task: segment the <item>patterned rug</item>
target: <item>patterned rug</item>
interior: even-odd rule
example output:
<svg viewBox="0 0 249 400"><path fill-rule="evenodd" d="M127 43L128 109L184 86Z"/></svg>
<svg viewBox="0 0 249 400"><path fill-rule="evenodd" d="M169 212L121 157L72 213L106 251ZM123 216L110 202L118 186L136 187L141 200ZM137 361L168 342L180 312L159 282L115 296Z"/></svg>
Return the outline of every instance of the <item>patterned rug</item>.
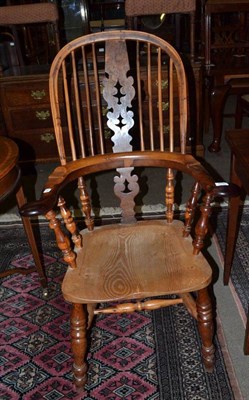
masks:
<svg viewBox="0 0 249 400"><path fill-rule="evenodd" d="M0 321L0 400L37 400L41 399L52 400L66 399L107 400L123 399L134 400L144 399L178 400L182 399L225 400L241 398L233 373L219 322L215 339L216 353L216 364L214 372L210 374L205 372L200 358L200 341L195 322L185 310L183 306L175 306L149 313L145 312L126 315L99 316L92 331L88 360L89 370L87 390L81 394L76 392L72 384L69 330L69 305L62 298L60 288L64 272L66 267L54 244L54 239L47 226L41 225L40 230L43 245L41 249L49 282L49 297L45 301L35 273L25 276L13 275L1 280L0 291L1 304ZM18 266L27 267L33 263L22 227L18 224L5 224L0 227L0 271Z"/></svg>

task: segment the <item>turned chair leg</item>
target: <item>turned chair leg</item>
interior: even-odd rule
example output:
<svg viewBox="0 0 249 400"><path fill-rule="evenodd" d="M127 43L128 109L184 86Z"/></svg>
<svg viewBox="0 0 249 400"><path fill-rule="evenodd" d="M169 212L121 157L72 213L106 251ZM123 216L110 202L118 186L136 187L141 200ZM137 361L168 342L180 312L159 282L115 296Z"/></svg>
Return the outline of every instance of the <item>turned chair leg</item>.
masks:
<svg viewBox="0 0 249 400"><path fill-rule="evenodd" d="M214 356L215 350L213 343L213 336L214 328L213 323L212 304L208 293L208 289L205 288L198 291L196 304L197 308L197 315L198 327L202 342L202 355L205 367L208 373L213 371L215 358Z"/></svg>
<svg viewBox="0 0 249 400"><path fill-rule="evenodd" d="M71 319L71 341L73 357L73 370L74 380L77 387L82 388L85 384L87 380L87 369L88 369L86 361L85 361L87 349L87 315L83 304L72 304Z"/></svg>

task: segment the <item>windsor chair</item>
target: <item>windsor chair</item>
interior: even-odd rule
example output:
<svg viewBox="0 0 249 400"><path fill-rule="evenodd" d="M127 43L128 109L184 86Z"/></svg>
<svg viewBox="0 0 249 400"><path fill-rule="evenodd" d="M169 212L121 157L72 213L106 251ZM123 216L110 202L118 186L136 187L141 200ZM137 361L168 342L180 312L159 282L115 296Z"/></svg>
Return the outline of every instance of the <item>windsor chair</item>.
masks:
<svg viewBox="0 0 249 400"><path fill-rule="evenodd" d="M156 309L174 304L183 303L198 324L202 344L200 349L206 369L211 372L214 364L213 327L212 305L208 288L212 280L212 270L202 253L213 197L218 194L214 181L192 155L186 153L187 111L187 87L184 65L177 51L167 42L151 34L129 30L123 31L108 31L86 35L74 40L59 51L51 67L50 76L50 94L54 125L61 165L50 175L39 200L22 208L21 213L28 216L45 214L68 266L62 285L63 297L72 304L71 321L71 331L74 379L77 387L83 387L87 379L87 332L93 321L93 317L100 313L122 313ZM165 218L161 220L137 220L134 208L139 188L139 174L136 169L141 167L161 168L165 169ZM91 209L91 200L85 177L93 173L114 170L114 192L120 201L121 216L118 222L94 227L94 216ZM184 222L176 218L174 194L175 170L191 176L192 188L186 207ZM78 182L79 196L84 218L85 229L79 231L77 223L62 194L73 181ZM153 65L157 66L157 81L155 87L150 77ZM63 224L54 209L58 206L62 218ZM106 137L106 129L111 130L111 138ZM69 240L63 226L64 224L70 234ZM205 192L199 207L198 198ZM168 83L162 87L162 77ZM191 224L198 219L195 228Z"/></svg>

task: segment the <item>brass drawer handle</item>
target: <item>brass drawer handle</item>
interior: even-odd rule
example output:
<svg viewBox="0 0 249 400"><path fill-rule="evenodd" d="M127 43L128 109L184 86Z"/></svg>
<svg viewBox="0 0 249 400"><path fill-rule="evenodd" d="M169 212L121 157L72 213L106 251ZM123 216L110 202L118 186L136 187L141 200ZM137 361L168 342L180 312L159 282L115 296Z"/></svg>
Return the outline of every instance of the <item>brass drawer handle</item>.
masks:
<svg viewBox="0 0 249 400"><path fill-rule="evenodd" d="M163 102L161 103L162 107L162 111L167 111L169 108L169 102ZM157 107L159 107L159 103L157 103Z"/></svg>
<svg viewBox="0 0 249 400"><path fill-rule="evenodd" d="M55 140L55 138L54 134L48 132L44 134L41 134L41 141L45 141L46 143L50 143L50 142Z"/></svg>
<svg viewBox="0 0 249 400"><path fill-rule="evenodd" d="M112 130L107 128L105 129L104 130L104 137L106 140L111 138L113 134Z"/></svg>
<svg viewBox="0 0 249 400"><path fill-rule="evenodd" d="M169 134L170 129L169 126L170 125L163 125L163 134L166 134L164 135Z"/></svg>
<svg viewBox="0 0 249 400"><path fill-rule="evenodd" d="M50 111L48 110L44 111L36 111L36 118L38 118L40 120L45 120L49 118L50 116Z"/></svg>
<svg viewBox="0 0 249 400"><path fill-rule="evenodd" d="M42 100L44 96L45 98L46 94L45 90L37 90L33 91L32 89L31 93L31 97L36 100Z"/></svg>
<svg viewBox="0 0 249 400"><path fill-rule="evenodd" d="M168 87L168 80L161 80L161 88L164 89ZM160 85L159 84L158 80L156 80L155 83L156 86Z"/></svg>
<svg viewBox="0 0 249 400"><path fill-rule="evenodd" d="M108 107L102 107L102 116L106 116L109 110L108 111Z"/></svg>

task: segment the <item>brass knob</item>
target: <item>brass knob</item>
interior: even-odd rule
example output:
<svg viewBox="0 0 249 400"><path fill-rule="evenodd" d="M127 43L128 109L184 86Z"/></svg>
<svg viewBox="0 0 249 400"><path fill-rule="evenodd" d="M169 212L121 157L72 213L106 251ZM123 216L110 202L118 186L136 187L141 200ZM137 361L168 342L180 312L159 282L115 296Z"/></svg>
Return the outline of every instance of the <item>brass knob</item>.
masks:
<svg viewBox="0 0 249 400"><path fill-rule="evenodd" d="M53 133L47 132L48 133L41 134L41 141L45 141L46 143L50 143L50 142L55 140L55 137Z"/></svg>
<svg viewBox="0 0 249 400"><path fill-rule="evenodd" d="M36 118L38 118L40 120L47 120L50 116L50 111L48 110L44 110L46 111L36 111Z"/></svg>
<svg viewBox="0 0 249 400"><path fill-rule="evenodd" d="M161 88L164 89L168 87L168 80L161 80ZM156 86L160 85L159 84L158 80L156 80L155 83Z"/></svg>
<svg viewBox="0 0 249 400"><path fill-rule="evenodd" d="M45 90L37 90L33 91L32 89L31 93L31 97L36 100L42 100L44 96L45 98L46 94Z"/></svg>

